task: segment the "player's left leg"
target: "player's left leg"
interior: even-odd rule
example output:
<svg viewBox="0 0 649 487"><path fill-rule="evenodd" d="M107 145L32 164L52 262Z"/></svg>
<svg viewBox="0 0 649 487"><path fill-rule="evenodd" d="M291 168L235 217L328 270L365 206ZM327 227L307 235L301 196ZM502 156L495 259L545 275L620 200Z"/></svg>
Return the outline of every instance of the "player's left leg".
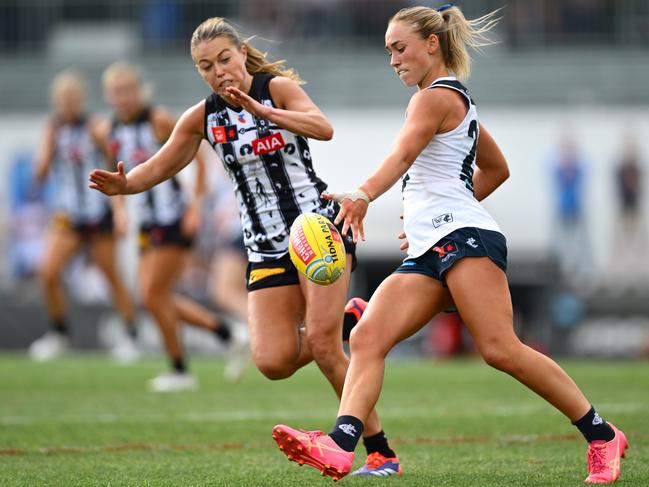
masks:
<svg viewBox="0 0 649 487"><path fill-rule="evenodd" d="M589 472L588 483L613 482L619 475L619 460L628 444L624 435L600 417L575 383L562 368L551 359L520 342L513 329L513 315L510 293L505 273L489 257L473 257L460 259L447 271L446 280L456 305L464 322L470 331L481 355L488 364L511 375L556 407L577 426L589 443Z"/></svg>
<svg viewBox="0 0 649 487"><path fill-rule="evenodd" d="M175 284L180 274L186 249L178 245L162 245L149 248L143 254L141 258L141 291L143 303L155 320L160 330L166 351L172 366L172 371L158 376L149 382L149 387L156 392L167 392L193 389L197 387L196 379L188 372L185 355L179 334L179 317L174 303L173 294Z"/></svg>
<svg viewBox="0 0 649 487"><path fill-rule="evenodd" d="M131 363L139 358L139 352L135 344L136 331L135 322L135 306L117 268L115 250L115 238L110 234L98 234L90 237L89 244L90 255L97 266L105 276L111 289L113 300L126 328L126 336L122 339L117 341L111 352L116 361L123 363Z"/></svg>

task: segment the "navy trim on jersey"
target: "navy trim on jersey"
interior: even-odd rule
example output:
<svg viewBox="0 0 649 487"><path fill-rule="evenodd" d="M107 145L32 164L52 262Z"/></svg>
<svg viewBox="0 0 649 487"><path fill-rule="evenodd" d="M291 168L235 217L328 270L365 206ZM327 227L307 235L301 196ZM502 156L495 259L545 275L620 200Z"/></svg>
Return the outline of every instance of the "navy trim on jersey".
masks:
<svg viewBox="0 0 649 487"><path fill-rule="evenodd" d="M440 79L431 84L427 89L431 89L437 87L445 87L453 89L463 94L468 100L471 105L475 105L475 103L471 96L469 95L468 90L462 83L456 80Z"/></svg>

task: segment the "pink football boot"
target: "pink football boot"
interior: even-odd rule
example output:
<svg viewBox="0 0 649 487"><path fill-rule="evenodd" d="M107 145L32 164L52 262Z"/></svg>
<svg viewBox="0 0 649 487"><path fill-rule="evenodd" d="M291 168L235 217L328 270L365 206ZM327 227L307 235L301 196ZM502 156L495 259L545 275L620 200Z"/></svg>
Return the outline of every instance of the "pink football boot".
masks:
<svg viewBox="0 0 649 487"><path fill-rule="evenodd" d="M589 442L587 455L588 461L588 470L589 474L585 481L586 483L597 484L613 483L620 476L620 459L625 456L625 450L629 447L625 434L610 423L609 424L615 432L615 437L608 442L600 441Z"/></svg>
<svg viewBox="0 0 649 487"><path fill-rule="evenodd" d="M273 438L288 459L301 465L307 464L321 471L323 476L331 476L335 482L349 473L354 459L354 453L343 450L327 435L320 431L307 431L297 430L285 425L276 425L273 429Z"/></svg>

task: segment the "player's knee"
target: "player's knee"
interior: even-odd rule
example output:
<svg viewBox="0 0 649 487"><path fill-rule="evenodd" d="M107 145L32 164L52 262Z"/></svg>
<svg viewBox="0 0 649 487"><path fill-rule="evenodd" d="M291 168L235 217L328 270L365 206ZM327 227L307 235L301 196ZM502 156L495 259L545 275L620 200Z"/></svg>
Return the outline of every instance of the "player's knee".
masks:
<svg viewBox="0 0 649 487"><path fill-rule="evenodd" d="M349 343L351 353L356 354L383 354L386 347L381 338L380 328L376 326L372 326L370 322L361 320L351 332Z"/></svg>
<svg viewBox="0 0 649 487"><path fill-rule="evenodd" d="M342 331L336 328L335 331L318 326L318 324L313 323L308 325L307 330L307 342L313 358L321 365L331 360L338 360L342 347Z"/></svg>
<svg viewBox="0 0 649 487"><path fill-rule="evenodd" d="M293 375L296 370L295 366L292 364L286 363L276 360L260 357L253 356L253 360L258 370L267 378L271 380L280 380L285 379Z"/></svg>
<svg viewBox="0 0 649 487"><path fill-rule="evenodd" d="M44 285L48 287L56 285L58 281L58 274L54 268L49 266L44 266L40 271L39 276L41 281Z"/></svg>
<svg viewBox="0 0 649 487"><path fill-rule="evenodd" d="M154 286L150 286L142 289L141 294L142 303L144 307L150 310L156 308L163 299L165 299L166 294L160 289L158 289Z"/></svg>
<svg viewBox="0 0 649 487"><path fill-rule="evenodd" d="M514 375L518 367L519 361L517 351L518 348L515 343L511 343L504 341L494 340L479 347L483 360L490 366L498 370Z"/></svg>

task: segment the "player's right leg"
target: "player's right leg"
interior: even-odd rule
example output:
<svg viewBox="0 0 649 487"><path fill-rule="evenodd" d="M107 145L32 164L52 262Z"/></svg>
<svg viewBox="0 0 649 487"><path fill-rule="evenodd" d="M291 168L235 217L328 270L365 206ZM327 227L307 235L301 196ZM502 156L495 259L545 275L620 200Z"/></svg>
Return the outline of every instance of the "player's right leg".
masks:
<svg viewBox="0 0 649 487"><path fill-rule="evenodd" d="M290 377L294 373L303 366L311 362L312 356L304 333L299 331L304 319L304 299L298 284L287 285L260 289L251 291L248 296L248 323L252 358L258 370L268 378L272 380L278 380Z"/></svg>
<svg viewBox="0 0 649 487"><path fill-rule="evenodd" d="M378 399L382 385L385 357L394 345L419 330L437 313L453 305L449 292L438 281L420 274L394 274L386 279L379 287L370 301L361 320L350 337L351 360L346 377L336 424L330 434L305 433L283 425L275 426L274 437L289 459L314 466L326 475L339 479L350 471L354 451L372 411ZM375 467L371 463L367 469ZM393 306L395 302L399 303L398 307Z"/></svg>
<svg viewBox="0 0 649 487"><path fill-rule="evenodd" d="M79 235L68 226L55 222L49 234L40 272L40 277L44 292L51 328L46 334L32 343L29 348L29 354L32 359L39 361L51 360L64 352L69 346L69 335L67 325L65 321L66 305L65 294L61 280L61 276L65 267L80 247L81 239Z"/></svg>

